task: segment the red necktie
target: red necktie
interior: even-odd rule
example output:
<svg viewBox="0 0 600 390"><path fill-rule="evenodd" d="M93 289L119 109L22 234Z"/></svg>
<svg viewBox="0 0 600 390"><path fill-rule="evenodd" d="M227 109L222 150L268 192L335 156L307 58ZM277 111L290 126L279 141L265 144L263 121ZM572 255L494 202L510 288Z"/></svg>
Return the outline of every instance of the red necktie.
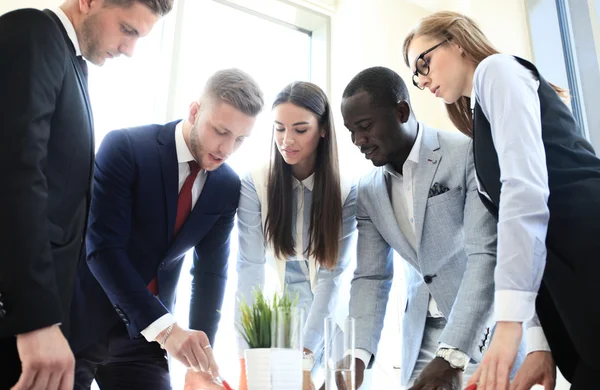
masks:
<svg viewBox="0 0 600 390"><path fill-rule="evenodd" d="M190 173L187 177L180 191L178 199L176 220L174 230L174 236L176 236L182 227L192 209L192 188L200 169L198 163L194 161L188 162L190 169ZM158 288L157 279L156 277L149 283L148 288L154 295L158 295Z"/></svg>

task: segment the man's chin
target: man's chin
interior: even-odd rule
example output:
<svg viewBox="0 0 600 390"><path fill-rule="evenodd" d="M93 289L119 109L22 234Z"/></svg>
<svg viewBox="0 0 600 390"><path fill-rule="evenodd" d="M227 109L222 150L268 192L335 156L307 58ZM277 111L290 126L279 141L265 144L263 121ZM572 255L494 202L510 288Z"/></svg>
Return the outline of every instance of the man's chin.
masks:
<svg viewBox="0 0 600 390"><path fill-rule="evenodd" d="M90 63L96 66L98 66L100 67L104 65L106 61L106 58L97 56L90 56L90 58L84 56L85 59Z"/></svg>
<svg viewBox="0 0 600 390"><path fill-rule="evenodd" d="M372 159L371 162L373 165L377 167L384 166L388 163L387 162L382 160Z"/></svg>
<svg viewBox="0 0 600 390"><path fill-rule="evenodd" d="M205 164L203 164L202 169L206 170L207 171L213 171L219 168L225 161L226 160L221 160L220 162L210 161L205 162Z"/></svg>

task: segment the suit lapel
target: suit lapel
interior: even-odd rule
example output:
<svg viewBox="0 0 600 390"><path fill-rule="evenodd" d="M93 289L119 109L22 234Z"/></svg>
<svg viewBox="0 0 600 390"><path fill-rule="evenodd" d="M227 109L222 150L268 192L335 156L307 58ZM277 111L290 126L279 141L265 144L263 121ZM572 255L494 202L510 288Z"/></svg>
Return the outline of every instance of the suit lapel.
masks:
<svg viewBox="0 0 600 390"><path fill-rule="evenodd" d="M429 192L442 157L436 131L429 129L420 123L420 127L423 132L423 136L421 149L419 157L419 163L415 173L414 206L415 229L417 248L419 248L422 235L426 208Z"/></svg>
<svg viewBox="0 0 600 390"><path fill-rule="evenodd" d="M385 226L378 228L384 237L387 236L386 241L406 260L416 265L416 253L403 235L397 222L390 198L390 187L383 168L379 168L373 182L372 192L375 201L372 206L375 212L376 217L372 219L375 224L378 221Z"/></svg>
<svg viewBox="0 0 600 390"><path fill-rule="evenodd" d="M89 211L91 200L91 192L93 181L93 173L95 157L95 138L93 114L89 97L87 79L85 78L77 60L74 46L64 26L61 21L55 13L49 10L42 11L51 18L55 22L62 33L66 44L70 48L69 52L69 56L77 78L81 90L88 114L89 132L90 144L89 151L90 155L89 162L88 186L87 203L87 207ZM87 230L87 215L85 226Z"/></svg>
<svg viewBox="0 0 600 390"><path fill-rule="evenodd" d="M165 208L167 215L167 242L172 242L176 218L178 197L178 179L179 175L177 154L176 150L174 133L177 122L172 122L165 125L158 134L158 150L160 158L163 182L163 187L166 201Z"/></svg>
<svg viewBox="0 0 600 390"><path fill-rule="evenodd" d="M92 151L96 150L94 144L93 119L93 114L89 97L88 84L86 79L78 63L76 56L75 49L71 40L61 21L55 13L49 10L43 10L58 26L63 35L64 38L67 45L70 49L69 53L70 53L71 62L75 70L81 89L83 92L84 99L88 113L89 122L91 131L92 147Z"/></svg>

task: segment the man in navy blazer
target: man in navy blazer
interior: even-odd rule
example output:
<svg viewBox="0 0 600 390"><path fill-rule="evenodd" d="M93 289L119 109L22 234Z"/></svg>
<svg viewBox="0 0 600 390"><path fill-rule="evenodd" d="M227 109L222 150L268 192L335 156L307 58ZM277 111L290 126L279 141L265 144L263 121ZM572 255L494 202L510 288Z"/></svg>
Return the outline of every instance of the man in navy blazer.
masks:
<svg viewBox="0 0 600 390"><path fill-rule="evenodd" d="M89 389L94 378L102 389L122 388L133 389L171 389L166 352L193 370L217 374L218 370L213 358L210 343L215 337L226 284L230 236L239 199L240 181L236 173L224 163L250 133L263 104L262 92L249 75L235 68L218 72L209 79L201 98L190 105L188 117L183 121L113 131L106 136L96 156L96 166L87 237L87 261L79 264L71 315L72 327L70 342L76 357L75 389ZM189 330L178 325L172 314L176 296L176 288L185 253L194 247L192 292Z"/></svg>

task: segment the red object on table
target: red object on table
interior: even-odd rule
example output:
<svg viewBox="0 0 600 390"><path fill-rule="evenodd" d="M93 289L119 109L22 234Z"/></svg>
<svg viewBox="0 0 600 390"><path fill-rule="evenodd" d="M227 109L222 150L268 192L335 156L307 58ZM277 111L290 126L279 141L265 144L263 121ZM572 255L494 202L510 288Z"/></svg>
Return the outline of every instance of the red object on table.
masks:
<svg viewBox="0 0 600 390"><path fill-rule="evenodd" d="M469 386L464 390L475 390L477 389L477 385L475 384L473 384Z"/></svg>
<svg viewBox="0 0 600 390"><path fill-rule="evenodd" d="M228 381L223 380L222 383L225 389L228 390L233 390L229 385L227 382Z"/></svg>

